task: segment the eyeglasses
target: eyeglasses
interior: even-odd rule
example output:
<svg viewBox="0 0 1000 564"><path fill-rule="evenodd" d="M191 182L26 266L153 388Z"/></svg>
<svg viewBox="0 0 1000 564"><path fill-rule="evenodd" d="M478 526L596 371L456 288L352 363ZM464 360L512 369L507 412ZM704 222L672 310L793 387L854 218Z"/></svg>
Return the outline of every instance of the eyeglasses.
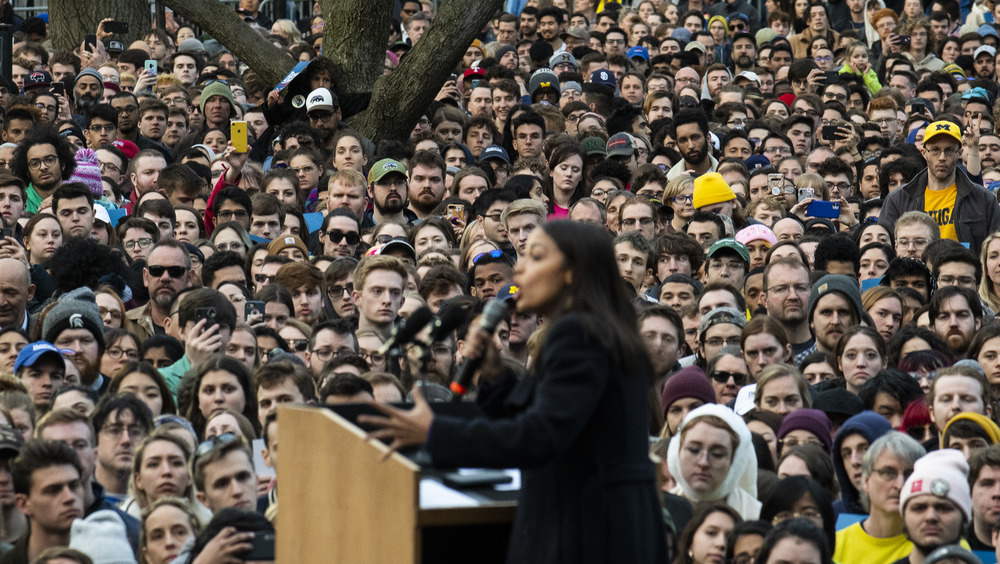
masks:
<svg viewBox="0 0 1000 564"><path fill-rule="evenodd" d="M734 337L725 338L719 337L714 337L710 338L705 341L707 345L714 347L729 346L734 346L739 347L741 339L739 335Z"/></svg>
<svg viewBox="0 0 1000 564"><path fill-rule="evenodd" d="M38 170L43 164L46 168L50 168L54 166L58 163L58 157L55 155L49 155L39 159L33 159L28 161L28 165L29 169L34 170Z"/></svg>
<svg viewBox="0 0 1000 564"><path fill-rule="evenodd" d="M122 172L120 168L116 165L112 163L99 163L99 168L101 172L105 172L109 171L120 174Z"/></svg>
<svg viewBox="0 0 1000 564"><path fill-rule="evenodd" d="M504 256L502 250L493 250L491 251L477 254L473 259L473 264L477 264L482 258L487 256L494 259L498 259Z"/></svg>
<svg viewBox="0 0 1000 564"><path fill-rule="evenodd" d="M353 293L354 289L353 283L349 283L343 286L332 286L328 288L328 294L332 297L338 297L342 296L345 292L349 294Z"/></svg>
<svg viewBox="0 0 1000 564"><path fill-rule="evenodd" d="M899 469L891 467L882 467L884 468L874 469L874 473L878 474L880 478L887 482L895 482L902 474L904 481L908 479L913 472L913 469L911 468L902 472Z"/></svg>
<svg viewBox="0 0 1000 564"><path fill-rule="evenodd" d="M151 265L146 267L150 275L156 278L163 277L161 276L166 272L171 278L178 279L187 274L188 268L183 266L167 266Z"/></svg>
<svg viewBox="0 0 1000 564"><path fill-rule="evenodd" d="M99 307L99 312L102 318L105 316L111 316L112 320L116 320L121 321L123 318L123 314L118 310L113 310L102 307Z"/></svg>
<svg viewBox="0 0 1000 564"><path fill-rule="evenodd" d="M359 234L355 232L344 232L332 229L325 233L332 243L339 244L342 240L346 239L346 243L349 245L356 245L360 240Z"/></svg>
<svg viewBox="0 0 1000 564"><path fill-rule="evenodd" d="M115 439L120 438L123 434L127 432L131 440L138 441L143 439L147 433L146 427L136 424L127 426L122 424L110 424L102 427L101 432Z"/></svg>
<svg viewBox="0 0 1000 564"><path fill-rule="evenodd" d="M841 192L845 192L851 189L851 184L846 182L839 183L831 183L827 186L831 189L836 189Z"/></svg>
<svg viewBox="0 0 1000 564"><path fill-rule="evenodd" d="M777 147L774 146L763 149L763 153L768 154L768 153L782 155L791 155L792 152L790 148L786 147Z"/></svg>
<svg viewBox="0 0 1000 564"><path fill-rule="evenodd" d="M129 105L120 108L116 108L119 114L130 114L138 111L138 106Z"/></svg>
<svg viewBox="0 0 1000 564"><path fill-rule="evenodd" d="M693 203L693 195L680 195L672 197L672 201L676 204L682 204Z"/></svg>
<svg viewBox="0 0 1000 564"><path fill-rule="evenodd" d="M770 294L781 295L786 294L789 290L793 290L796 294L808 294L810 291L810 286L806 284L796 284L792 285L779 285L770 287L764 291Z"/></svg>
<svg viewBox="0 0 1000 564"><path fill-rule="evenodd" d="M887 125L898 121L897 118L881 118L879 119L871 120L871 122L880 125Z"/></svg>
<svg viewBox="0 0 1000 564"><path fill-rule="evenodd" d="M127 250L133 249L137 246L141 249L145 249L151 246L153 242L151 238L143 238L135 240L127 240L122 243L123 247Z"/></svg>
<svg viewBox="0 0 1000 564"><path fill-rule="evenodd" d="M822 63L828 62L832 62L832 57L828 56L819 57L819 56L814 58L814 60L817 64Z"/></svg>
<svg viewBox="0 0 1000 564"><path fill-rule="evenodd" d="M904 249L910 247L911 245L917 248L925 247L928 243L928 240L923 238L919 238L917 239L898 239L896 242L897 246Z"/></svg>
<svg viewBox="0 0 1000 564"><path fill-rule="evenodd" d="M939 158L942 154L949 158L952 158L958 155L961 149L957 147L950 147L946 149L942 149L937 147L933 147L931 148L926 148L927 153L933 158Z"/></svg>
<svg viewBox="0 0 1000 564"><path fill-rule="evenodd" d="M134 349L123 349L119 347L110 347L106 351L110 358L117 360L124 356L131 360L137 360L139 357L138 350Z"/></svg>
<svg viewBox="0 0 1000 564"><path fill-rule="evenodd" d="M118 129L115 124L93 124L88 127L89 131L97 133L104 132L112 132Z"/></svg>
<svg viewBox="0 0 1000 564"><path fill-rule="evenodd" d="M207 454L217 448L226 445L239 441L242 441L241 437L233 433L224 433L217 436L213 436L200 443L196 448L191 462L195 463L198 458Z"/></svg>
<svg viewBox="0 0 1000 564"><path fill-rule="evenodd" d="M312 121L325 121L329 120L334 117L334 111L315 111L308 114L309 119Z"/></svg>
<svg viewBox="0 0 1000 564"><path fill-rule="evenodd" d="M232 220L233 218L237 218L241 219L249 217L248 211L244 210L223 210L218 212L218 218L224 222Z"/></svg>
<svg viewBox="0 0 1000 564"><path fill-rule="evenodd" d="M366 359L370 364L375 365L382 365L386 360L386 355L377 353L376 351L366 351L363 349L359 349L359 355Z"/></svg>
<svg viewBox="0 0 1000 564"><path fill-rule="evenodd" d="M749 379L749 376L745 374L725 371L716 371L711 374L711 378L716 382L722 384L727 383L732 378L736 386L742 386L746 384Z"/></svg>
<svg viewBox="0 0 1000 564"><path fill-rule="evenodd" d="M822 516L818 510L814 509L806 509L801 512L782 511L775 515L772 520L772 524L776 525L784 521L791 519L804 518L814 521L822 519Z"/></svg>
<svg viewBox="0 0 1000 564"><path fill-rule="evenodd" d="M622 39L607 39L606 38L605 43L611 45L622 45L626 42Z"/></svg>

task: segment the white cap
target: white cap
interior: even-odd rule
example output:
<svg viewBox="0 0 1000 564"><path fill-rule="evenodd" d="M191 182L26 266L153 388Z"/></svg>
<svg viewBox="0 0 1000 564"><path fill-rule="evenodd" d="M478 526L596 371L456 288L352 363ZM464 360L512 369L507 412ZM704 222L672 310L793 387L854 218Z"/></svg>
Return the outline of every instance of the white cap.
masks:
<svg viewBox="0 0 1000 564"><path fill-rule="evenodd" d="M100 221L106 224L110 224L111 222L110 216L107 210L103 205L95 203L94 206L95 216L95 220Z"/></svg>
<svg viewBox="0 0 1000 564"><path fill-rule="evenodd" d="M314 90L308 95L306 106L307 113L316 110L333 110L334 107L332 93L326 88L322 87Z"/></svg>
<svg viewBox="0 0 1000 564"><path fill-rule="evenodd" d="M761 85L761 81L758 75L751 71L744 71L740 73L734 78L738 78L742 77L754 82L759 86Z"/></svg>
<svg viewBox="0 0 1000 564"><path fill-rule="evenodd" d="M973 58L975 61L981 53L988 53L991 57L995 57L996 53L996 49L990 45L983 45L975 50Z"/></svg>

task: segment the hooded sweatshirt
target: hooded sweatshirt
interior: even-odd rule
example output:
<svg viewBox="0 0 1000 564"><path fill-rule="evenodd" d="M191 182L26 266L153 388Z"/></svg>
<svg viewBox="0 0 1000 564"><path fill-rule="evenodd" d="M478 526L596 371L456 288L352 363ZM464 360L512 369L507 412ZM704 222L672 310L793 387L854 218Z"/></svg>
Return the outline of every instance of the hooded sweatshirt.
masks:
<svg viewBox="0 0 1000 564"><path fill-rule="evenodd" d="M885 417L873 411L868 410L851 417L843 425L835 437L832 452L836 475L841 491L841 499L834 502L833 507L836 513L867 514L860 502L860 493L851 482L842 457L840 453L841 445L847 436L853 434L861 434L870 444L893 429Z"/></svg>

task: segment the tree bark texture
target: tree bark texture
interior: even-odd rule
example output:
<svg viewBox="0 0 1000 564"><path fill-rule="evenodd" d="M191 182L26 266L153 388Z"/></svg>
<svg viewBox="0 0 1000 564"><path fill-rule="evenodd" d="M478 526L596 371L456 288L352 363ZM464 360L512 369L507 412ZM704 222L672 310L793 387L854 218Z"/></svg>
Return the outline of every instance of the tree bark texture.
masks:
<svg viewBox="0 0 1000 564"><path fill-rule="evenodd" d="M503 0L449 0L442 5L432 25L392 73L377 80L373 89L372 100L369 109L349 121L360 133L375 141L383 139L407 139L422 112L431 104L441 87L460 61L468 47L492 17L503 5ZM377 57L380 64L385 54L381 50L368 56Z"/></svg>
<svg viewBox="0 0 1000 564"><path fill-rule="evenodd" d="M249 27L230 7L215 0L164 0L165 5L190 21L195 22L210 36L216 39L237 57L251 68L267 83L275 85L294 67L295 63L288 54L272 44ZM61 0L72 2L80 0Z"/></svg>
<svg viewBox="0 0 1000 564"><path fill-rule="evenodd" d="M140 39L151 26L151 15L150 6L147 0L48 0L48 13L52 15L50 22L50 29L53 45L58 50L73 51L79 48L87 34L94 34L101 20L107 18L127 22L129 26L129 34L115 35L111 39L124 41L126 49L132 41Z"/></svg>
<svg viewBox="0 0 1000 564"><path fill-rule="evenodd" d="M389 35L393 6L393 0L321 0L322 13L327 15L324 31L323 53L336 67L336 83L339 90L349 93L368 92L383 73L385 52Z"/></svg>

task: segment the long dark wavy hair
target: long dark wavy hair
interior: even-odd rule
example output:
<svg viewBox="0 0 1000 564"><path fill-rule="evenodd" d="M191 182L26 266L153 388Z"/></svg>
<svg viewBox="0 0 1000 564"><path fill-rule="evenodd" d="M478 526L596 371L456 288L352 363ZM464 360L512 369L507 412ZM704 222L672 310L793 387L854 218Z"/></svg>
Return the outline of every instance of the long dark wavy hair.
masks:
<svg viewBox="0 0 1000 564"><path fill-rule="evenodd" d="M552 239L565 258L565 266L572 272L572 282L566 293L564 303L554 317L576 313L581 319L593 344L609 351L615 364L622 367L627 374L641 374L652 377L652 369L639 334L636 313L616 265L611 238L605 231L583 223L565 220L545 223L541 228Z"/></svg>

